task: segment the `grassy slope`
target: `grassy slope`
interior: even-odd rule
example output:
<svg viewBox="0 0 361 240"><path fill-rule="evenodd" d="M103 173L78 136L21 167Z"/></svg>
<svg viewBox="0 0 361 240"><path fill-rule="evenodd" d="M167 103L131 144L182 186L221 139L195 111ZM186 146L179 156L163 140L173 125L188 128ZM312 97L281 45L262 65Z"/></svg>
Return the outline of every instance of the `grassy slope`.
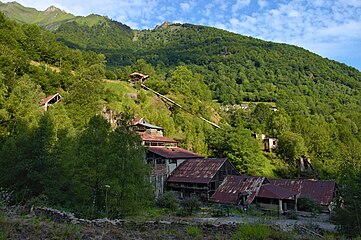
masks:
<svg viewBox="0 0 361 240"><path fill-rule="evenodd" d="M174 115L170 109L170 105L164 102L153 93L149 91L146 91L138 86L130 86L127 82L117 81L105 80L105 88L107 91L106 95L107 95L106 103L108 108L113 109L118 113L128 109L130 113L137 117L144 117L148 123L160 126L164 128L165 136L173 138L182 141L185 137L179 125L174 120ZM216 110L219 109L219 105L215 103L209 102L210 112L212 113L211 120L217 123L222 119ZM175 111L183 117L188 121L193 122L202 122L199 118L183 111L176 109ZM175 96L168 95L171 99L175 100ZM136 96L135 98L131 98L131 95Z"/></svg>
<svg viewBox="0 0 361 240"><path fill-rule="evenodd" d="M0 5L0 9L4 14L10 18L15 20L21 23L36 24L41 26L54 25L54 23L58 23L75 18L75 16L67 13L58 9L51 11L39 11L34 8L25 7L15 2L11 2L6 4L2 3Z"/></svg>
<svg viewBox="0 0 361 240"><path fill-rule="evenodd" d="M0 3L0 11L4 13L8 17L20 23L25 24L34 24L45 27L46 29L53 30L57 29L60 25L66 22L74 21L82 25L92 26L96 24L101 22L105 22L107 18L98 15L92 14L86 17L75 16L53 7L48 9L44 11L39 11L34 8L25 7L16 2L4 3Z"/></svg>

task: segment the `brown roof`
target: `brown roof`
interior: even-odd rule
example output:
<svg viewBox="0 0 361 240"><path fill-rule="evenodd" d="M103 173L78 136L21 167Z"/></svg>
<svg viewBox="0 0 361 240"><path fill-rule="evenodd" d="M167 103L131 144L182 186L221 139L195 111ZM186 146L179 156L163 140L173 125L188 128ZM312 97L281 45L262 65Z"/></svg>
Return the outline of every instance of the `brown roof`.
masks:
<svg viewBox="0 0 361 240"><path fill-rule="evenodd" d="M202 156L193 152L177 147L149 147L148 150L149 151L158 155L164 158L173 159L181 159L200 158L204 158L204 156Z"/></svg>
<svg viewBox="0 0 361 240"><path fill-rule="evenodd" d="M274 185L285 188L292 191L300 193L298 197L303 198L307 198L313 200L322 205L330 205L333 200L334 194L337 188L335 180L310 180L302 179L298 180L286 179L274 179L269 181Z"/></svg>
<svg viewBox="0 0 361 240"><path fill-rule="evenodd" d="M138 132L138 133L141 137L143 141L156 142L174 143L177 143L177 141L173 139L165 137L157 136L153 136L147 133L143 132Z"/></svg>
<svg viewBox="0 0 361 240"><path fill-rule="evenodd" d="M257 197L267 198L274 199L293 199L297 194L298 196L299 192L292 191L285 188L270 184L262 185L258 193Z"/></svg>
<svg viewBox="0 0 361 240"><path fill-rule="evenodd" d="M247 197L246 203L251 204L258 193L260 189L263 184L269 182L265 177L245 176L227 176L225 179L215 192L210 199L210 201L227 204L237 204L240 199L240 195L246 195Z"/></svg>
<svg viewBox="0 0 361 240"><path fill-rule="evenodd" d="M219 170L227 160L226 158L205 158L203 159L190 159L185 161L176 168L167 181L174 183L198 183L209 184Z"/></svg>
<svg viewBox="0 0 361 240"><path fill-rule="evenodd" d="M131 121L131 125L134 126L140 123L141 123L145 122L144 118L133 118Z"/></svg>

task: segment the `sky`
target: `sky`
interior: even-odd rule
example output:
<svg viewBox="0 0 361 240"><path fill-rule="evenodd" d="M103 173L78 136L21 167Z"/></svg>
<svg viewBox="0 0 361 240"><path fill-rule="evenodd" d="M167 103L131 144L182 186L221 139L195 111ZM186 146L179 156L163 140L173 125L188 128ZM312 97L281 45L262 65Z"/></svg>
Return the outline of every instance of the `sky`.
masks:
<svg viewBox="0 0 361 240"><path fill-rule="evenodd" d="M338 61L361 70L361 0L86 0L16 0L22 5L44 11L49 6L53 5L69 13L79 16L85 16L93 13L108 17L125 24L134 29L152 29L156 26L166 21L210 26L269 41L291 44L299 46L324 57Z"/></svg>

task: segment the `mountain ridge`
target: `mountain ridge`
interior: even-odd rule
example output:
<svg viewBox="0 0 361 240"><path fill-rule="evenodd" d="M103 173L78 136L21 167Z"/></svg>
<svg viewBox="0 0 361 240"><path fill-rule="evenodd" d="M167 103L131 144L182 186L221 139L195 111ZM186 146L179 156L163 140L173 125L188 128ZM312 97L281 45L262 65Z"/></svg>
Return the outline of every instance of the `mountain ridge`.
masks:
<svg viewBox="0 0 361 240"><path fill-rule="evenodd" d="M314 105L312 95L318 95L325 99L334 95L334 87L350 97L361 91L361 72L354 68L323 57L297 46L266 41L211 27L189 24L176 24L165 22L152 30L133 30L129 26L102 16L92 14L85 17L75 17L71 19L57 22L53 21L51 27L57 39L63 42L69 47L86 51L93 51L105 55L108 69L107 74L111 78L127 80L127 76L120 74L120 70L134 64L141 59L154 66L158 66L158 71L163 72L181 65L185 65L193 71L202 75L205 82L213 92L213 97L222 104L238 104L243 101L260 102L276 102L290 111L294 106L290 106L289 97L298 103L301 99L302 105L298 104L297 109L308 112L319 112ZM332 108L329 99L326 104L329 113L343 107L338 106L345 101L337 97L338 105ZM160 91L159 83L154 83L152 87Z"/></svg>
<svg viewBox="0 0 361 240"><path fill-rule="evenodd" d="M74 21L80 24L87 24L90 26L106 21L107 17L99 16L101 15L91 14L85 17L81 16L76 16L61 9L53 5L50 6L42 12L34 8L22 6L20 3L14 2L4 3L0 2L0 11L4 13L8 17L22 24L35 24L39 26L43 27L48 30L54 31L61 25L65 23Z"/></svg>

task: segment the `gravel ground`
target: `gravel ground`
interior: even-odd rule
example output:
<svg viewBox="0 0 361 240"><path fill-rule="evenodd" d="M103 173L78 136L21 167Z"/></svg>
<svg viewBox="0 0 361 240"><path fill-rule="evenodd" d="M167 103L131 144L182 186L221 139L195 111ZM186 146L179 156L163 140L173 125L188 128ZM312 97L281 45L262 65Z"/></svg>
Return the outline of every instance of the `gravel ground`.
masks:
<svg viewBox="0 0 361 240"><path fill-rule="evenodd" d="M308 226L317 227L323 230L330 232L336 232L336 226L328 221L328 217L324 215L320 215L320 216L316 218L308 217L298 217L298 219L289 219L273 217L261 217L242 215L233 215L233 216L218 218L197 218L193 220L196 221L206 223L219 225L224 224L231 224L254 223L260 223L271 226L276 226L285 231L292 231L295 227L304 226Z"/></svg>

